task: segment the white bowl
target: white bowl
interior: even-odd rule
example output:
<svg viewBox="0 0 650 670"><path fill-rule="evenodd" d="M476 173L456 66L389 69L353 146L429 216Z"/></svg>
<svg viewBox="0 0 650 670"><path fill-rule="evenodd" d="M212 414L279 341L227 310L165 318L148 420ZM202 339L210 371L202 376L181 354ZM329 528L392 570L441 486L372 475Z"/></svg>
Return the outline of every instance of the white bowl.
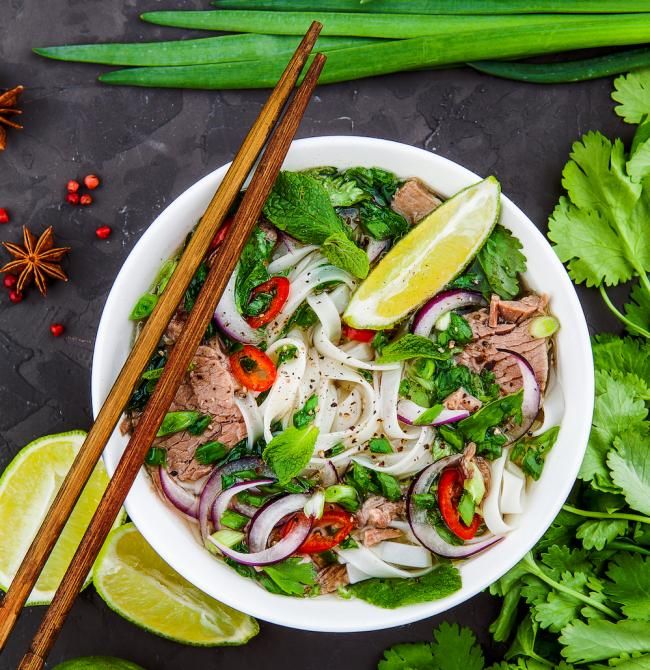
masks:
<svg viewBox="0 0 650 670"><path fill-rule="evenodd" d="M562 324L556 338L557 374L545 400L563 420L557 442L548 456L541 480L531 486L524 521L499 544L461 564L463 588L445 599L392 610L380 609L357 599L343 600L333 596L302 599L273 595L218 561L201 547L189 526L157 497L144 471L139 474L125 503L128 513L146 539L167 563L200 589L224 603L266 621L305 630L343 632L374 630L405 624L444 612L486 588L520 560L550 525L565 500L576 477L586 447L592 415L594 386L590 341L584 316L570 279L545 238L520 209L503 196L501 222L521 240L529 264L525 278L532 289L550 294L552 310ZM128 354L133 332L128 316L133 304L152 282L162 262L173 254L199 219L228 168L227 164L198 181L165 209L144 234L122 266L106 303L96 339L92 373L92 410L97 413ZM410 146L380 139L334 136L294 141L285 163L286 169L295 170L327 165L343 168L355 166L382 167L402 177L418 176L446 197L478 181L481 177L442 157ZM103 454L107 469L111 475L128 440L116 431Z"/></svg>

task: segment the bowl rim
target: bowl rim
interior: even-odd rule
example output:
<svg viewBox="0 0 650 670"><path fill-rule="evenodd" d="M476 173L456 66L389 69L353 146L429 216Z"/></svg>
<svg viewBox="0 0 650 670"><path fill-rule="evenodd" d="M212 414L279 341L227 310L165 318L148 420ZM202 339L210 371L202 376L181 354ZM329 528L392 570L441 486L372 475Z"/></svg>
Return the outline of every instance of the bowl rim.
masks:
<svg viewBox="0 0 650 670"><path fill-rule="evenodd" d="M180 518L173 522L158 516L158 522L168 526L158 531L150 519L164 503L153 490L147 476L140 471L125 504L129 515L145 538L158 554L184 577L209 595L237 609L269 622L298 629L325 632L359 632L399 626L444 612L477 594L515 565L549 527L572 488L587 445L593 408L594 376L589 334L583 311L571 280L543 234L515 204L502 194L501 201L501 221L506 215L523 228L517 234L525 248L531 246L545 259L546 269L559 285L570 323L572 341L576 342L572 358L563 363L579 369L582 398L571 417L572 451L567 451L560 472L563 476L560 482L553 482L553 497L540 511L536 530L528 530L524 548L512 546L523 531L518 528L499 544L508 546L509 553L502 548L498 567L482 570L458 591L442 600L390 610L377 608L358 600L324 597L300 599L271 594L211 557L193 537L186 548L201 563L197 550L208 557L213 565L220 567L209 578L194 570L179 547L171 540L189 526ZM111 288L100 319L93 356L91 385L93 413L95 417L118 371L111 355L111 344L120 338L114 335L115 312L124 312L122 295L157 234L171 239L181 228L184 235L194 224L173 225L183 210L214 190L229 167L228 163L201 178L172 201L146 229L125 260ZM317 160L324 153L344 150L355 157L349 164L362 164L363 152L386 154L386 163L398 160L429 163L430 167L456 182L468 185L482 179L473 172L437 154L401 143L377 138L350 136L320 136L293 141L287 160L314 167L328 163ZM126 440L115 429L102 458L111 477ZM490 551L462 564L463 575L472 562L499 549L495 547ZM148 275L139 292L145 291L154 276ZM223 579L217 573L227 570ZM289 164L288 169L302 169ZM566 413L561 426L567 422Z"/></svg>

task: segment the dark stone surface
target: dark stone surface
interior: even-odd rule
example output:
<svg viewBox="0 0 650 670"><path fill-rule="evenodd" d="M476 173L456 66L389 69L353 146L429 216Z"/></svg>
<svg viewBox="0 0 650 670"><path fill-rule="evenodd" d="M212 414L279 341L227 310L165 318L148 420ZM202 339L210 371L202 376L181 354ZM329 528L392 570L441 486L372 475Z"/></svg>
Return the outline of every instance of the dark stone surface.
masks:
<svg viewBox="0 0 650 670"><path fill-rule="evenodd" d="M66 265L71 282L54 284L45 301L33 289L23 303L14 307L3 292L0 296L0 472L22 445L41 435L90 425L90 363L97 324L113 279L136 240L160 211L197 179L230 159L268 94L263 91L223 92L187 92L106 87L94 82L100 67L49 62L29 53L32 46L80 42L173 38L180 33L139 23L138 12L169 6L202 7L208 3L113 0L1 0L0 5L0 87L24 83L24 132L10 132L8 151L0 155L0 207L11 209L12 223L0 229L0 240L18 240L22 223L38 232L53 224L59 242L74 247ZM591 128L628 139L631 131L613 114L609 80L566 86L538 87L491 79L465 69L394 75L322 88L310 107L298 136L353 134L389 138L437 152L483 175L496 174L506 193L542 228L560 193L560 172L574 140ZM244 648L191 649L154 637L114 615L91 589L79 598L51 657L53 662L86 654L111 654L131 659L151 670L228 667L279 669L290 666L313 670L332 668L374 669L383 649L394 642L429 639L432 627L444 619L470 625L487 644L487 626L496 613L496 602L484 594L440 617L392 630L353 635L330 635L293 631L261 622L261 634ZM66 181L93 171L104 180L92 208L72 208L62 203ZM2 670L15 667L43 612L37 607L25 612L0 663ZM616 329L593 291L580 292L592 329ZM97 240L93 230L106 223L115 231L108 241ZM50 322L65 323L66 336L55 340L48 331Z"/></svg>

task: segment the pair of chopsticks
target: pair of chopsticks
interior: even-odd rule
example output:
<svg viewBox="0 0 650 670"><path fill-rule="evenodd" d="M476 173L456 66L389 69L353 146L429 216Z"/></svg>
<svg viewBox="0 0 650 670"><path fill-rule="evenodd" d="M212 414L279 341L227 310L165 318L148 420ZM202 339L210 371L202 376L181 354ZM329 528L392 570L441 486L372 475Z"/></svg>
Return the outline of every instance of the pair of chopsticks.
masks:
<svg viewBox="0 0 650 670"><path fill-rule="evenodd" d="M219 228L268 140L268 144L235 216L227 237L217 250L206 280L181 333L170 353L167 363L84 536L27 652L19 666L19 670L36 670L42 667L143 462L146 454L180 385L248 238L258 219L263 205L273 185L315 88L326 59L324 55L317 53L290 103L286 104L308 59L322 26L314 21L304 37L242 145L200 222L156 307L146 323L118 377L0 606L0 651L4 646L39 575L120 417L129 398Z"/></svg>

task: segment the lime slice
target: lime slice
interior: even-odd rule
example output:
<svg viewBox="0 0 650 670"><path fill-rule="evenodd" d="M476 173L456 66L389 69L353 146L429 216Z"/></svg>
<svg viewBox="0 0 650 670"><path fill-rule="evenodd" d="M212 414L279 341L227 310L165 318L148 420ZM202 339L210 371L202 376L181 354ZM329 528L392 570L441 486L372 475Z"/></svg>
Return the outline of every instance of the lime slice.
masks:
<svg viewBox="0 0 650 670"><path fill-rule="evenodd" d="M259 632L259 627L254 619L215 600L196 588L165 563L147 543L133 524L129 523L113 531L109 536L95 564L93 571L93 583L99 594L109 607L131 622L155 634L185 644L203 646L232 645L243 644Z"/></svg>
<svg viewBox="0 0 650 670"><path fill-rule="evenodd" d="M100 656L93 656L69 660L55 666L52 670L143 670L142 667L131 662L112 657Z"/></svg>
<svg viewBox="0 0 650 670"><path fill-rule="evenodd" d="M81 430L41 437L30 443L20 451L6 469L0 479L0 589L6 591L31 543L87 434ZM80 497L27 602L28 605L49 604L94 513L108 482L108 477L103 464L99 462ZM115 524L123 523L124 518L122 513Z"/></svg>
<svg viewBox="0 0 650 670"><path fill-rule="evenodd" d="M484 243L499 217L500 184L493 176L488 178L457 193L418 224L384 256L354 294L343 316L345 322L354 328L386 329L402 319L438 292L466 267Z"/></svg>

